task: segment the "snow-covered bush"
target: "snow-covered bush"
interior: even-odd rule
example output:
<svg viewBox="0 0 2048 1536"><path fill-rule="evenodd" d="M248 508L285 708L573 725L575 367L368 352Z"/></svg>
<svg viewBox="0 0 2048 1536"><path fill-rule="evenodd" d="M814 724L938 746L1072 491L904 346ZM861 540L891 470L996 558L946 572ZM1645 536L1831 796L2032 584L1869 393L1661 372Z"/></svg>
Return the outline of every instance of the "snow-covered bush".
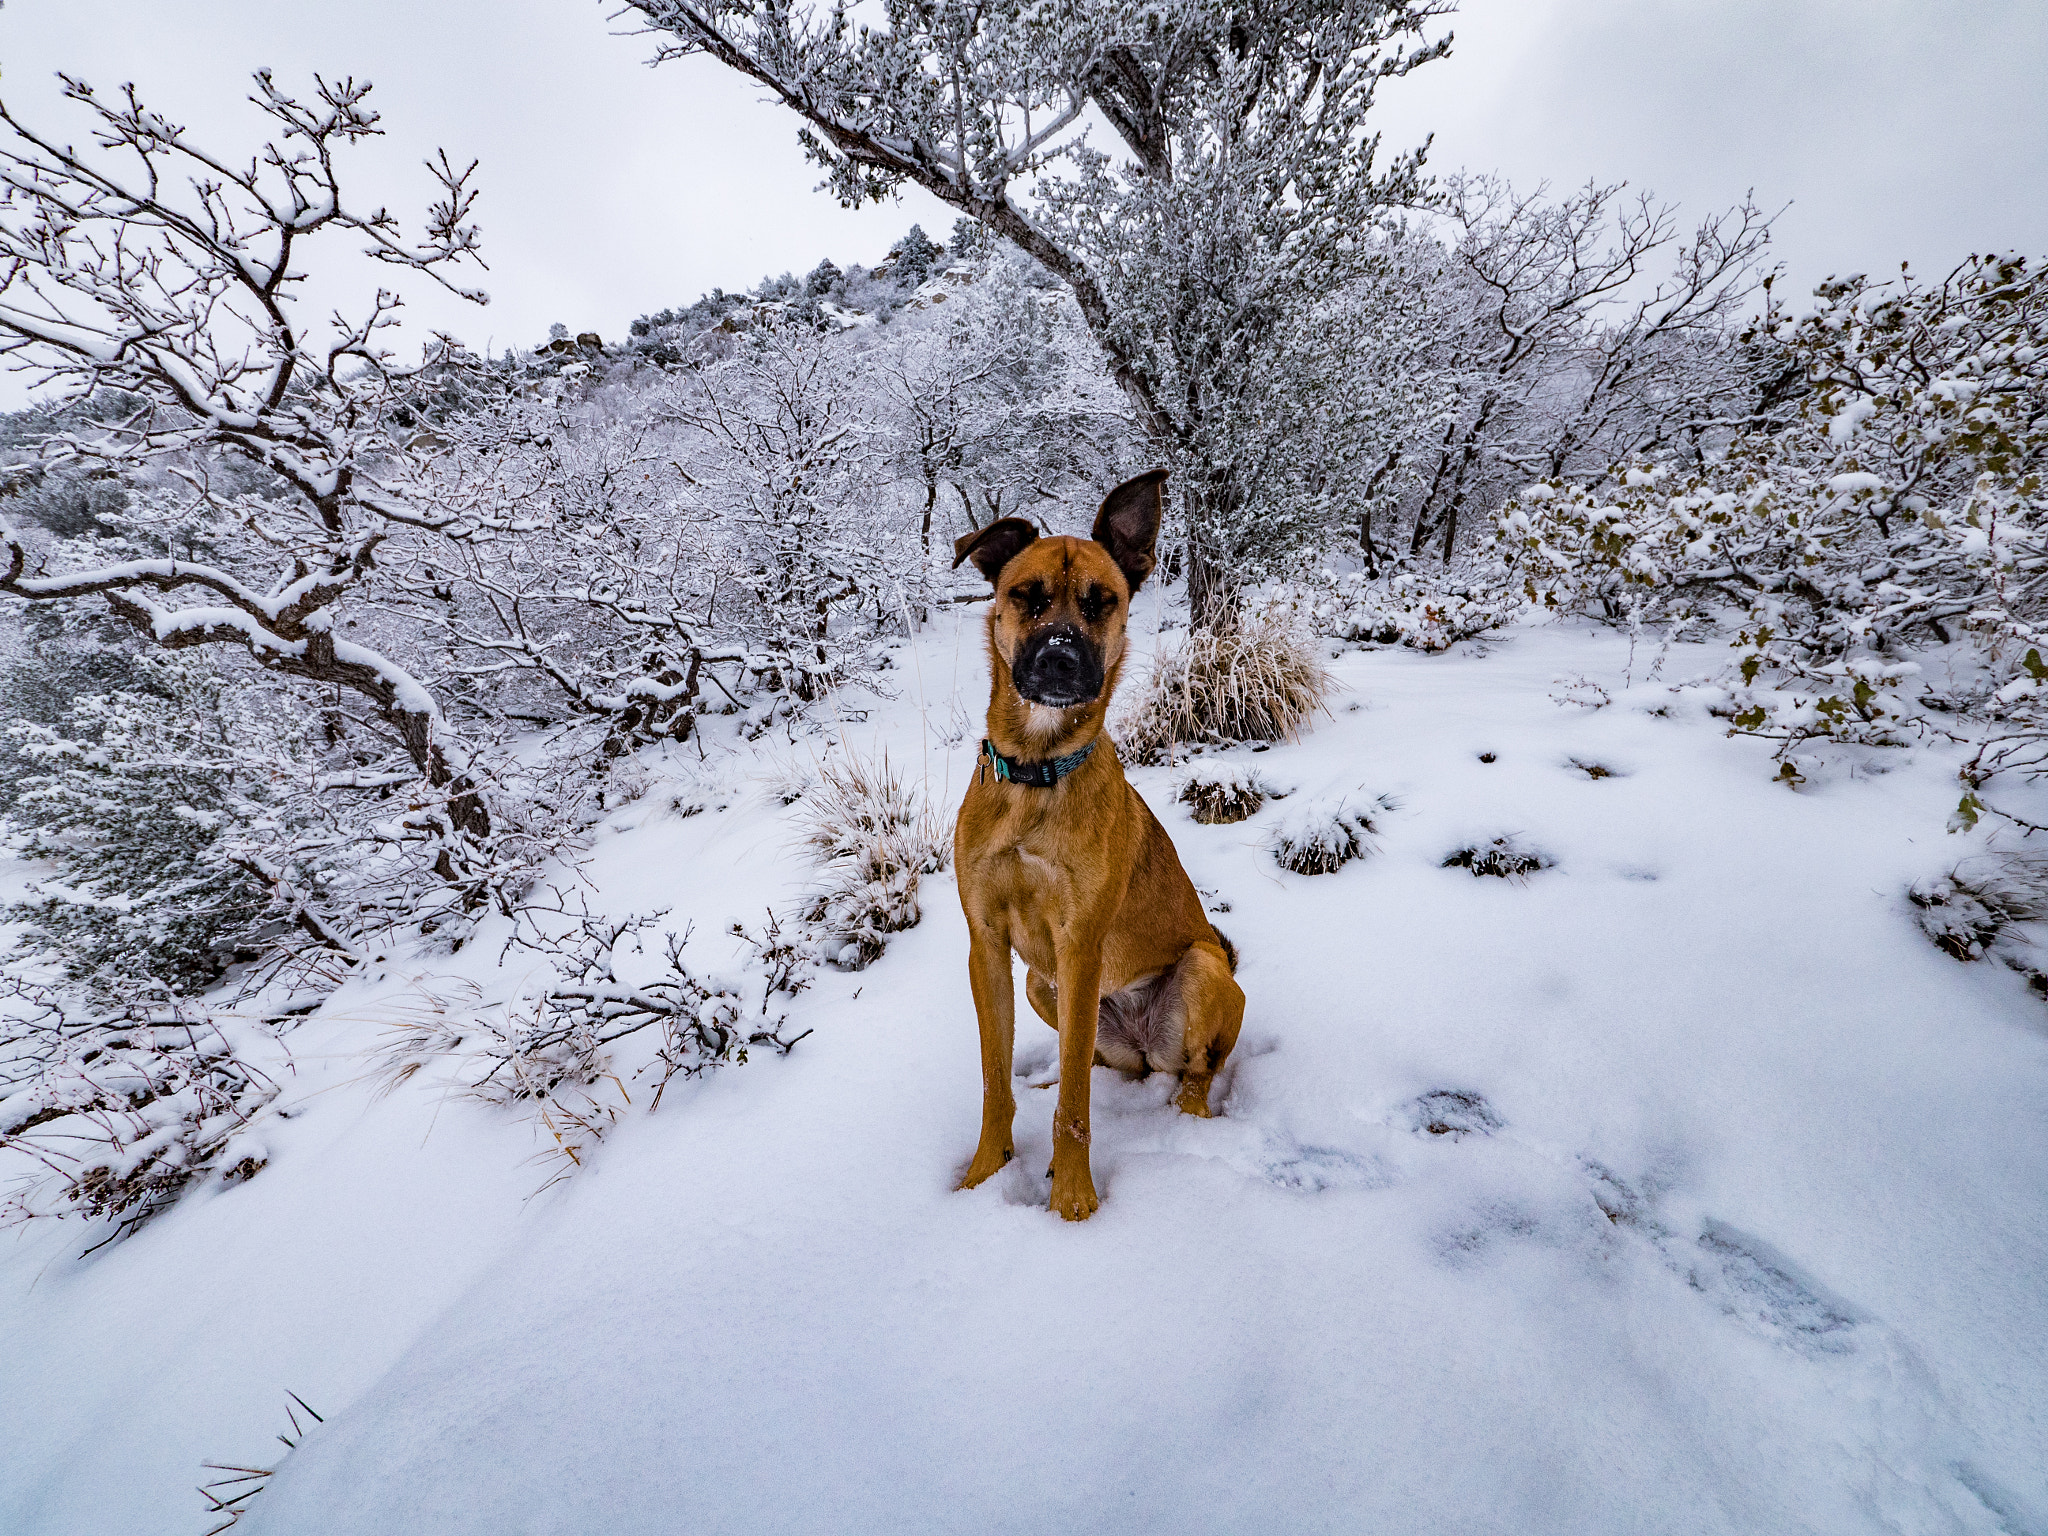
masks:
<svg viewBox="0 0 2048 1536"><path fill-rule="evenodd" d="M53 871L0 916L23 925L18 950L46 954L72 979L100 998L187 995L214 981L233 958L252 958L278 925L271 881L259 874L263 853L290 841L297 811L291 765L307 751L288 709L233 683L199 657L144 654L133 665L153 691L88 695L76 701L59 729L23 721L7 732L31 771L20 790L13 820L26 829L23 852ZM324 873L316 864L300 881L315 885Z"/></svg>
<svg viewBox="0 0 2048 1536"><path fill-rule="evenodd" d="M1346 798L1308 800L1284 812L1269 835L1269 846L1278 864L1301 875L1332 874L1348 863L1377 851L1372 811L1386 808L1382 800L1363 805Z"/></svg>
<svg viewBox="0 0 2048 1536"><path fill-rule="evenodd" d="M1331 689L1329 674L1310 643L1280 617L1262 614L1235 624L1190 630L1174 648L1157 654L1145 682L1124 710L1115 734L1122 754L1136 763L1160 762L1180 744L1295 740L1305 731Z"/></svg>
<svg viewBox="0 0 2048 1536"><path fill-rule="evenodd" d="M764 1047L784 1055L809 1032L787 1035L784 1002L808 988L808 961L769 911L760 935L735 922L728 931L750 952L750 964L734 975L697 971L683 957L692 931L663 930L658 950L647 942L667 914L663 911L613 920L556 902L523 906L507 946L541 954L549 963L548 977L532 996L506 1009L423 1010L393 1028L379 1056L379 1072L393 1086L436 1064L450 1068L447 1084L484 1101L530 1108L567 1175L632 1100L611 1049L619 1041L653 1030L655 1044L634 1077L652 1077L654 1109L670 1082L748 1060L750 1050Z"/></svg>
<svg viewBox="0 0 2048 1536"><path fill-rule="evenodd" d="M886 468L876 391L864 354L800 324L776 321L756 324L738 338L730 359L668 381L655 410L675 431L683 469L670 513L693 531L698 578L720 593L721 628L741 650L753 684L807 702L871 670L878 638L900 630L932 575L900 504L875 492Z"/></svg>
<svg viewBox="0 0 2048 1536"><path fill-rule="evenodd" d="M920 877L946 868L951 858L951 832L923 794L891 768L886 754L870 759L847 750L825 760L815 785L805 796L799 818L803 837L822 867L805 919L819 936L821 957L850 970L865 967L881 955L891 934L916 926L921 917Z"/></svg>
<svg viewBox="0 0 2048 1536"><path fill-rule="evenodd" d="M1553 867L1554 860L1512 835L1503 835L1481 842L1477 841L1457 848L1443 858L1441 868L1464 868L1476 877L1490 876L1519 881L1536 872Z"/></svg>
<svg viewBox="0 0 2048 1536"><path fill-rule="evenodd" d="M0 1223L68 1215L115 1219L117 1235L130 1232L173 1203L185 1186L217 1169L228 1182L253 1176L268 1158L258 1141L246 1133L253 1117L279 1090L274 1080L239 1054L220 1020L204 1009L135 1003L93 1010L71 1009L56 992L16 980L0 986L0 1181L7 1182Z"/></svg>
<svg viewBox="0 0 2048 1536"><path fill-rule="evenodd" d="M1223 825L1241 822L1257 812L1268 798L1280 798L1278 792L1249 763L1201 766L1186 773L1175 798L1189 807L1192 819L1200 824Z"/></svg>
<svg viewBox="0 0 2048 1536"><path fill-rule="evenodd" d="M1316 632L1344 640L1403 645L1428 652L1440 652L1461 641L1479 637L1509 624L1527 604L1506 565L1494 559L1376 578L1354 571L1330 577L1308 589L1302 601Z"/></svg>
<svg viewBox="0 0 2048 1536"><path fill-rule="evenodd" d="M1439 343L1426 360L1451 394L1437 412L1443 426L1400 441L1386 472L1405 478L1406 539L1390 542L1395 561L1415 562L1436 546L1445 565L1454 564L1461 532L1484 549L1487 512L1532 479L1601 485L1615 463L1682 445L1691 448L1704 430L1747 411L1755 389L1750 357L1730 335L1761 281L1770 221L1750 201L1707 217L1687 233L1673 208L1617 185L1589 184L1562 197L1518 192L1497 176L1459 174L1444 178L1434 225L1445 254L1432 316ZM1386 555L1365 537L1360 546L1368 569L1377 571Z"/></svg>
<svg viewBox="0 0 2048 1536"><path fill-rule="evenodd" d="M2019 852L1998 852L1965 859L1947 874L1917 881L1907 892L1918 926L1945 953L1964 962L1994 957L2027 977L2038 988L2048 989L2048 945L2032 926L2048 919L2048 855Z"/></svg>
<svg viewBox="0 0 2048 1536"><path fill-rule="evenodd" d="M1972 257L1937 285L1859 277L1822 285L1817 310L1796 320L1775 303L1746 340L1784 360L1799 397L1753 422L1705 460L1648 459L1599 489L1551 479L1527 488L1501 515L1503 538L1519 547L1528 596L1546 606L1632 622L1725 627L1739 653L1716 707L1736 730L1779 740L1781 754L1809 738L1886 745L1905 741L1931 710L1979 709L1998 723L1977 766L1980 775L2042 761L2048 680L2041 576L2048 573L2048 281L2021 258ZM1953 683L1932 698L1915 654L1939 647Z"/></svg>

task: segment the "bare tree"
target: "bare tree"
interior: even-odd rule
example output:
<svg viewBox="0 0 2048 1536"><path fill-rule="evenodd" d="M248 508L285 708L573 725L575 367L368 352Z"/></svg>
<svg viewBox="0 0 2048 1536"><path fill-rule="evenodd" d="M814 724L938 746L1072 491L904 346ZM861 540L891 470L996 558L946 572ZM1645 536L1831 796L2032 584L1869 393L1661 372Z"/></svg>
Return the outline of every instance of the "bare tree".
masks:
<svg viewBox="0 0 2048 1536"><path fill-rule="evenodd" d="M182 480L214 518L220 559L154 558L74 570L51 570L25 537L0 522L0 594L42 603L97 597L151 645L238 647L269 671L362 696L442 800L455 833L486 835L490 816L429 690L395 657L347 638L344 610L396 529L464 533L463 519L417 494L417 459L402 448L398 426L421 371L398 363L388 345L402 299L381 287L360 313L316 328L298 314L311 244L350 237L372 261L430 279L479 304L486 295L455 283L453 269L478 259L470 173L441 156L428 164L441 190L416 241L383 209L362 213L343 197L339 153L381 132L364 83L319 80L304 101L284 92L259 71L252 98L277 135L244 163L213 154L127 89L111 101L69 76L63 94L90 116L93 146L85 151L37 133L0 103L0 349L39 384L79 396L115 390L135 403L111 419L57 425L41 446L44 456L126 473L152 465ZM221 465L248 467L223 483Z"/></svg>
<svg viewBox="0 0 2048 1536"><path fill-rule="evenodd" d="M1542 190L1523 196L1498 178L1458 176L1443 189L1455 307L1434 367L1458 378L1462 402L1416 465L1422 476L1408 551L1413 558L1440 537L1442 557L1451 559L1465 511L1476 499L1537 478L1594 475L1662 445L1729 428L1751 386L1734 338L1743 307L1762 285L1770 222L1751 201L1708 218L1683 240L1675 210L1645 194L1624 202L1625 187L1591 185L1555 203Z"/></svg>
<svg viewBox="0 0 2048 1536"><path fill-rule="evenodd" d="M891 524L873 387L860 355L798 320L764 315L740 335L731 359L673 380L657 407L659 417L678 431L687 474L677 512L703 528L703 569L717 585L716 622L748 652L747 671L767 690L807 702L867 668L866 639L907 619L911 583L920 576L907 530Z"/></svg>
<svg viewBox="0 0 2048 1536"><path fill-rule="evenodd" d="M1191 600L1200 623L1227 617L1238 558L1273 527L1235 445L1295 367L1280 346L1297 302L1341 287L1361 254L1361 237L1382 208L1420 195L1419 153L1378 169L1366 118L1380 82L1445 53L1449 40L1423 41L1424 26L1448 8L1434 0L1323 0L1243 6L1201 3L1164 10L1132 0L996 5L884 0L878 25L768 0L628 0L652 29L670 36L659 57L705 53L757 81L807 121L801 138L844 203L859 205L912 181L985 225L1066 283L1157 453L1172 461L1183 500ZM1090 108L1107 120L1131 160L1119 168L1083 141Z"/></svg>
<svg viewBox="0 0 2048 1536"><path fill-rule="evenodd" d="M887 423L899 446L895 466L922 497L918 537L928 564L944 491L950 489L967 528L1068 496L1086 503L1096 499L1127 451L1134 430L1125 398L1108 377L1069 293L1013 255L980 264L946 304L898 319L876 342L871 367Z"/></svg>

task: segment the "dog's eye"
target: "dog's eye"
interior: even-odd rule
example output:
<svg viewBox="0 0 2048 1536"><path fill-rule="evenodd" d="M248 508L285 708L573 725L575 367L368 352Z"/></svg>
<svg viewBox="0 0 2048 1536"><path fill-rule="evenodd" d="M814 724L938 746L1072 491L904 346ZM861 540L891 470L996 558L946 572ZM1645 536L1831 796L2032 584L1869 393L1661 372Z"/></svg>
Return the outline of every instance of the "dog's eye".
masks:
<svg viewBox="0 0 2048 1536"><path fill-rule="evenodd" d="M1118 600L1115 594L1099 587L1091 587L1079 606L1087 622L1095 624L1116 607Z"/></svg>
<svg viewBox="0 0 2048 1536"><path fill-rule="evenodd" d="M1045 613L1050 606L1050 597L1042 582L1032 581L1012 590L1009 596L1022 607L1028 617L1034 619Z"/></svg>

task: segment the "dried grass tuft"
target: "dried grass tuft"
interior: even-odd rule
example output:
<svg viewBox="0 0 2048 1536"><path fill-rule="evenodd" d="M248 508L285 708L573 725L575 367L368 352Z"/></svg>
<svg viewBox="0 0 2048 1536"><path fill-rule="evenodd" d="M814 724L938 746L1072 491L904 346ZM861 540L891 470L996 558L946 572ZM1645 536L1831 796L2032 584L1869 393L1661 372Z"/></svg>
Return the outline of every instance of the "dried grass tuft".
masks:
<svg viewBox="0 0 2048 1536"><path fill-rule="evenodd" d="M1249 765L1236 764L1218 767L1205 767L1190 771L1182 782L1177 799L1188 806L1193 820L1205 825L1228 825L1244 821L1259 810L1268 798L1280 798L1280 794Z"/></svg>
<svg viewBox="0 0 2048 1536"><path fill-rule="evenodd" d="M1331 691L1331 678L1310 642L1277 617L1267 616L1224 627L1192 630L1175 650L1156 657L1145 684L1122 717L1117 735L1121 755L1134 762L1153 763L1165 760L1177 744L1291 741L1303 734Z"/></svg>
<svg viewBox="0 0 2048 1536"><path fill-rule="evenodd" d="M862 969L883 954L889 935L915 926L922 916L918 896L921 876L944 869L951 861L951 831L936 809L892 768L885 753L870 759L849 751L827 761L803 801L802 834L822 865L821 878L805 917L821 934L825 960L847 969Z"/></svg>
<svg viewBox="0 0 2048 1536"><path fill-rule="evenodd" d="M2031 978L2035 971L2031 956L2020 956L2013 927L2048 918L2048 854L1991 853L1962 861L1949 874L1916 882L1907 892L1920 927L1942 951L1961 961L1974 961L1995 953Z"/></svg>
<svg viewBox="0 0 2048 1536"><path fill-rule="evenodd" d="M1368 810L1341 798L1333 801L1310 801L1288 813L1276 827L1269 843L1277 863L1296 873L1308 875L1332 874L1348 863L1377 851L1376 826ZM1373 802L1373 809L1383 808L1382 802Z"/></svg>
<svg viewBox="0 0 2048 1536"><path fill-rule="evenodd" d="M1464 868L1477 877L1489 876L1517 881L1525 880L1530 874L1552 867L1555 861L1540 852L1523 844L1513 836L1501 836L1484 843L1475 843L1455 850L1443 859L1441 868Z"/></svg>

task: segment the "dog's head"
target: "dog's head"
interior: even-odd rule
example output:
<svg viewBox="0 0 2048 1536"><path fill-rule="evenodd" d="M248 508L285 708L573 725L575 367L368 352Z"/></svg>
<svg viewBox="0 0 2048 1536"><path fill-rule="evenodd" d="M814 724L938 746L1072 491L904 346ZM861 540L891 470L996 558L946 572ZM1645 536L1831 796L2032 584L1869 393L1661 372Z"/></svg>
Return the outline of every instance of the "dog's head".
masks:
<svg viewBox="0 0 2048 1536"><path fill-rule="evenodd" d="M1028 703L1064 710L1092 703L1112 684L1123 655L1129 600L1155 566L1154 549L1163 510L1164 469L1155 469L1117 486L1102 503L1089 540L1060 536L1041 539L1033 525L1021 518L1003 518L956 541L954 566L970 559L996 589L989 625L991 645L1007 668L1016 692Z"/></svg>

